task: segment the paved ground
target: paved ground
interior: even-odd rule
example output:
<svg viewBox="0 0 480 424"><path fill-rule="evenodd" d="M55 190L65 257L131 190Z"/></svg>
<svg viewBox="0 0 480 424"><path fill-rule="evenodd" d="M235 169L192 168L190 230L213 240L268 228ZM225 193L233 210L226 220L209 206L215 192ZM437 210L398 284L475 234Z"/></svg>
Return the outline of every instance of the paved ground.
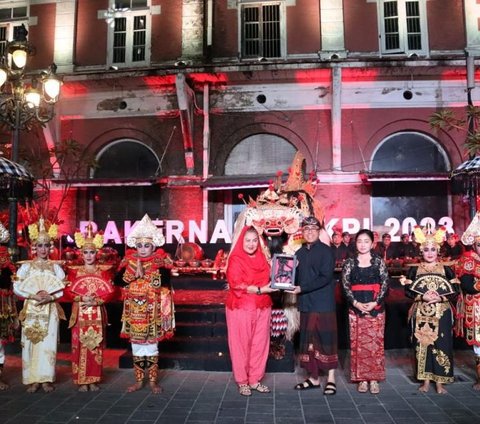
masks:
<svg viewBox="0 0 480 424"><path fill-rule="evenodd" d="M162 371L161 381L165 393L153 396L147 389L131 394L125 393L125 387L133 381L133 370L117 369L114 360L115 352L110 352L105 373L105 381L100 392L78 393L71 382L68 355L59 355L57 390L50 394L39 393L27 394L20 380L20 361L17 355L8 356L5 376L12 386L8 392L0 392L0 423L30 424L37 423L119 424L123 423L140 424L212 423L219 424L258 423L294 424L299 423L336 423L340 424L361 423L396 423L400 424L431 423L466 423L471 424L480 422L480 393L471 389L474 378L472 351L456 351L456 382L448 387L448 395L436 395L433 390L427 394L418 393L418 384L412 380L413 353L408 350L387 351L388 380L381 384L381 393L377 395L356 393L355 386L348 382L348 359L346 352L342 352L342 367L338 373L338 392L336 396L323 396L319 389L300 392L292 390L295 383L303 380L303 372L268 374L264 382L272 387L272 394L254 393L252 397L246 398L239 395L230 373L214 372L170 370Z"/></svg>

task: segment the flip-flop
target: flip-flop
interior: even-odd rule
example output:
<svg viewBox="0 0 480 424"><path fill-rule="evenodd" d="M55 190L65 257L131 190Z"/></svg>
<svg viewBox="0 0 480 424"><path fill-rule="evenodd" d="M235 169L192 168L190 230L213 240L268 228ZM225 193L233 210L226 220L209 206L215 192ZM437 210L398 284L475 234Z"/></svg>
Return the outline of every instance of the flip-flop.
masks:
<svg viewBox="0 0 480 424"><path fill-rule="evenodd" d="M321 385L319 384L317 385L313 384L311 380L310 379L306 379L303 383L299 383L296 385L294 387L295 390L304 390L317 389L321 387Z"/></svg>
<svg viewBox="0 0 480 424"><path fill-rule="evenodd" d="M332 382L327 382L327 383L325 386L323 393L325 395L335 395L337 391L336 386L336 384Z"/></svg>

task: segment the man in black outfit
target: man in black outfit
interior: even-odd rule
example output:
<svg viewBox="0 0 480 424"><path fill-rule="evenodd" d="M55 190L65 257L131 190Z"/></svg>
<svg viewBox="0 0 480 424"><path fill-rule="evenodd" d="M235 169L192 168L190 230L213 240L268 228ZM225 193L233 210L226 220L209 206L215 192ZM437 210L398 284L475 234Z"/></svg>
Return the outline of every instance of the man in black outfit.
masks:
<svg viewBox="0 0 480 424"><path fill-rule="evenodd" d="M314 217L306 217L302 224L302 230L305 243L296 253L298 263L296 277L297 285L294 293L298 294L298 301L297 305L300 312L300 344L299 357L301 366L307 371L308 377L304 382L296 385L295 390L306 390L320 387L320 371L327 372L327 381L323 393L327 395L336 395L335 370L338 366L337 343L337 331L334 268L335 263L331 248L319 240L320 222Z"/></svg>
<svg viewBox="0 0 480 424"><path fill-rule="evenodd" d="M349 255L349 247L342 242L342 235L338 232L334 232L332 236L331 248L336 262L340 267L343 262Z"/></svg>

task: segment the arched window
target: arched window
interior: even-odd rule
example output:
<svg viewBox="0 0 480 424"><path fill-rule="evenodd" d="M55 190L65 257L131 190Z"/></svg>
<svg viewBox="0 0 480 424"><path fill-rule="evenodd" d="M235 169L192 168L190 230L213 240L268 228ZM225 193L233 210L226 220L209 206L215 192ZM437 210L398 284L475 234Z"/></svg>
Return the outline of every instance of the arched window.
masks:
<svg viewBox="0 0 480 424"><path fill-rule="evenodd" d="M143 144L139 142L131 140L120 140L110 144L97 155L97 166L93 171L94 178L120 178L124 179L149 178L156 176L159 168L159 160L153 151Z"/></svg>
<svg viewBox="0 0 480 424"><path fill-rule="evenodd" d="M159 168L159 161L156 155L149 147L135 140L120 140L111 143L97 155L97 167L92 170L92 176L99 181L108 180L108 182L92 189L91 194L92 209L95 222L102 228L110 221L115 221L119 229L123 229L123 221L128 220L132 221L141 219L146 212L153 218L158 217L161 209L160 187L153 182Z"/></svg>
<svg viewBox="0 0 480 424"><path fill-rule="evenodd" d="M274 176L279 170L286 174L291 164L297 150L295 146L285 139L276 135L267 133L260 133L245 138L234 147L227 159L225 166L225 176L266 175ZM249 183L244 186L239 185L237 190L233 189L224 193L225 197L225 206L224 215L229 226L233 231L233 225L237 217L245 207L245 203L238 196L239 192L247 199L250 195L253 199L261 191L266 187L259 188L259 185L267 183L267 179L259 177L253 186L249 187Z"/></svg>
<svg viewBox="0 0 480 424"><path fill-rule="evenodd" d="M433 139L423 134L414 132L401 132L388 137L380 143L373 155L371 166L371 171L408 172L440 172L449 170L449 165L447 155L441 146Z"/></svg>
<svg viewBox="0 0 480 424"><path fill-rule="evenodd" d="M284 138L270 134L255 134L244 139L233 148L227 159L225 167L225 175L244 175L267 174L274 174L279 170L286 172L290 166L297 149Z"/></svg>
<svg viewBox="0 0 480 424"><path fill-rule="evenodd" d="M372 155L370 176L374 175L372 186L371 206L372 214L372 228L381 228L382 232L389 232L393 237L392 241L398 241L400 234L410 232L415 224L425 225L425 218L429 217L433 219L435 226L446 224L449 214L448 175L450 164L448 157L442 146L433 139L421 133L415 132L401 132L389 136L382 141Z"/></svg>

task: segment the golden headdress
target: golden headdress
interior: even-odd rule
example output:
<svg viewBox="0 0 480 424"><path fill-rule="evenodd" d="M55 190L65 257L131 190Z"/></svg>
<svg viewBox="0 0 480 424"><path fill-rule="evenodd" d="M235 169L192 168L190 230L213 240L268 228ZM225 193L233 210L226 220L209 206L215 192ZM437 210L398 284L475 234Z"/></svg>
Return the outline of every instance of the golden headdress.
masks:
<svg viewBox="0 0 480 424"><path fill-rule="evenodd" d="M9 231L6 229L4 225L0 222L0 243L6 243L9 241L10 237Z"/></svg>
<svg viewBox="0 0 480 424"><path fill-rule="evenodd" d="M104 239L103 235L98 233L94 235L93 232L93 227L91 221L86 228L86 232L85 237L82 232L78 231L74 233L75 242L76 246L81 249L85 247L91 247L97 250L101 249L104 244Z"/></svg>
<svg viewBox="0 0 480 424"><path fill-rule="evenodd" d="M415 227L413 232L415 237L416 242L417 242L422 246L429 244L435 244L438 250L445 238L446 232L445 226L439 227L435 232L428 223L423 229L419 226Z"/></svg>
<svg viewBox="0 0 480 424"><path fill-rule="evenodd" d="M45 243L50 243L57 238L58 234L58 226L55 224L48 225L45 221L43 217L40 217L38 223L29 224L28 229L29 237L32 243L32 244ZM49 227L47 231L47 226Z"/></svg>
<svg viewBox="0 0 480 424"><path fill-rule="evenodd" d="M165 243L165 239L163 235L161 230L155 225L147 214L145 214L141 221L136 224L130 232L128 236L126 241L128 246L133 248L139 242L145 241L148 242L152 242L155 246L160 247Z"/></svg>
<svg viewBox="0 0 480 424"><path fill-rule="evenodd" d="M465 245L472 245L476 240L480 239L480 212L477 212L475 216L471 222L466 229L461 238L461 242Z"/></svg>

